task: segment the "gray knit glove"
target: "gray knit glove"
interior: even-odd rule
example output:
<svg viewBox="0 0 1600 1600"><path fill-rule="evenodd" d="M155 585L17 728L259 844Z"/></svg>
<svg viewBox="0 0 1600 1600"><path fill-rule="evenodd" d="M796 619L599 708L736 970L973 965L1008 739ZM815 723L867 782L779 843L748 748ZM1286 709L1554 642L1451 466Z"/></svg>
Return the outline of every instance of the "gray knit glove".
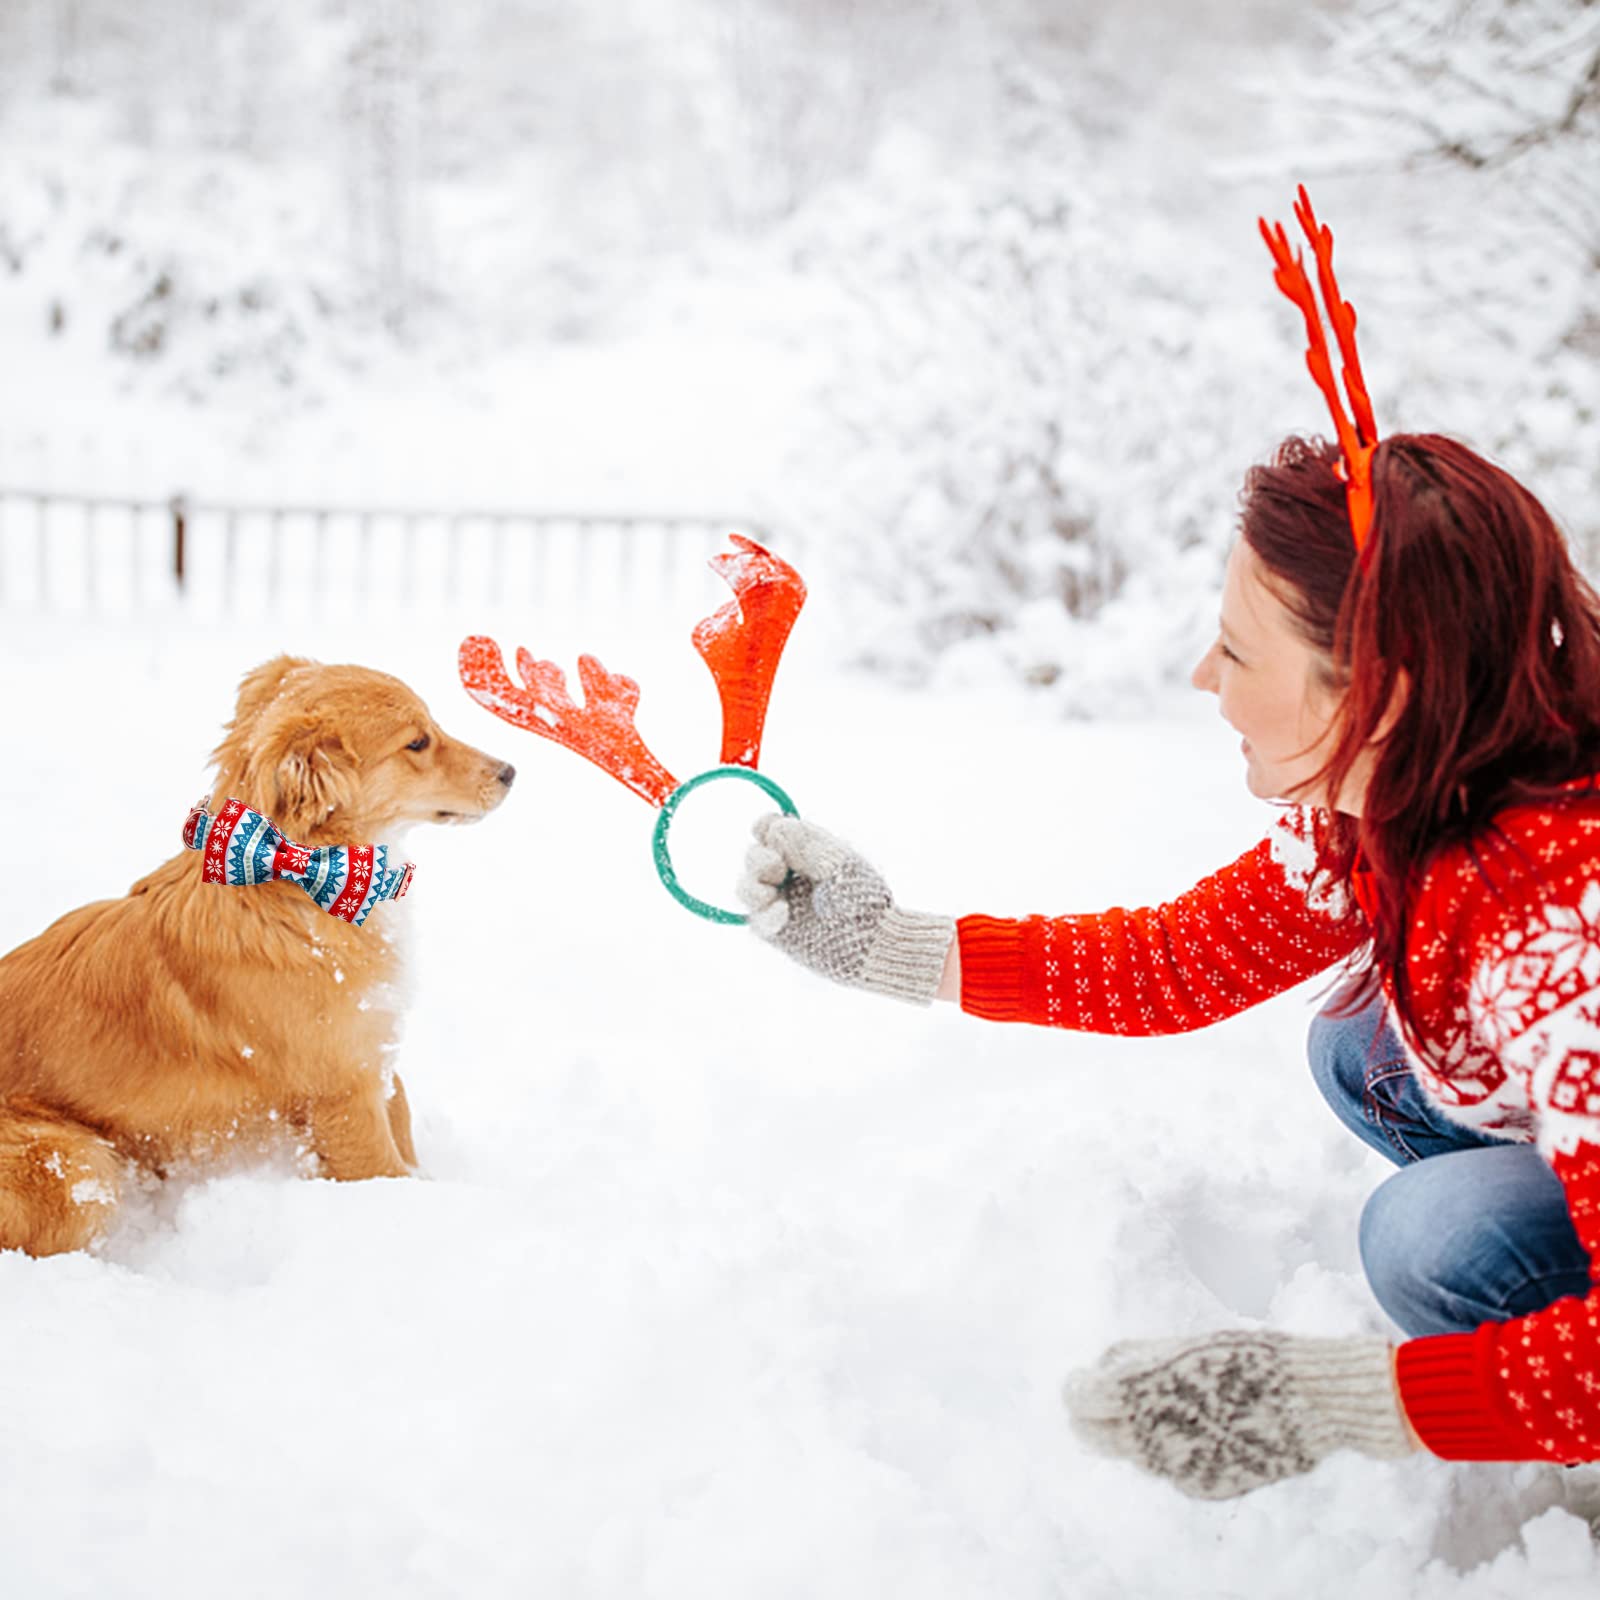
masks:
<svg viewBox="0 0 1600 1600"><path fill-rule="evenodd" d="M757 820L737 895L750 910L749 927L804 965L840 983L926 1005L935 997L955 928L954 919L906 911L896 906L883 878L847 845L801 818L772 814Z"/></svg>
<svg viewBox="0 0 1600 1600"><path fill-rule="evenodd" d="M1225 1499L1309 1470L1326 1454L1347 1447L1384 1460L1403 1457L1415 1449L1396 1396L1390 1344L1378 1338L1311 1338L1271 1332L1221 1332L1198 1337L1122 1342L1108 1349L1095 1367L1072 1374L1064 1394L1075 1431L1093 1450L1130 1460L1199 1499Z"/></svg>

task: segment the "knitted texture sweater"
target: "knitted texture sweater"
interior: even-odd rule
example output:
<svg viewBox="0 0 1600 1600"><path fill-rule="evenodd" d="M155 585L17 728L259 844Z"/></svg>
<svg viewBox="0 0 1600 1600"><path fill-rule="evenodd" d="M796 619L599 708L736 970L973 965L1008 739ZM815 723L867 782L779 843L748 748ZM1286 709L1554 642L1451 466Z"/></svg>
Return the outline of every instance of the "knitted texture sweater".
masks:
<svg viewBox="0 0 1600 1600"><path fill-rule="evenodd" d="M1447 848L1430 864L1408 913L1407 964L1421 1036L1420 1048L1408 1047L1414 1072L1430 1098L1454 1120L1509 1141L1535 1141L1564 1186L1578 1238L1600 1264L1600 793L1586 778L1561 803L1512 807L1469 846ZM1359 884L1333 885L1317 870L1326 816L1309 808L1292 808L1251 851L1166 905L1057 918L964 916L959 922L963 1009L977 1016L1105 1033L1149 1035L1202 1028L1326 970L1367 943ZM1455 1459L1576 1461L1600 1458L1600 1286L1586 1296L1563 1299L1534 1314L1464 1333L1415 1339L1401 1345L1396 1366L1402 1401L1416 1434L1438 1456Z"/></svg>

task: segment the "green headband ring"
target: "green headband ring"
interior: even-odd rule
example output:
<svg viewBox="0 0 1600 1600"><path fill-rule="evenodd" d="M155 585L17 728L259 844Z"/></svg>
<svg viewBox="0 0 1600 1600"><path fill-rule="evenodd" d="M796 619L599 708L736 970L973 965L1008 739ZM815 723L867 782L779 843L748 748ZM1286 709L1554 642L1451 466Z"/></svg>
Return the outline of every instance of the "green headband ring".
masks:
<svg viewBox="0 0 1600 1600"><path fill-rule="evenodd" d="M797 808L783 789L772 780L754 769L733 765L724 765L706 771L681 784L663 804L653 833L653 854L657 872L668 891L686 908L705 919L722 924L744 924L749 920L746 915L722 909L701 900L687 892L680 883L670 857L668 835L674 813L684 798L701 785L718 779L736 778L755 784L776 802L785 815L798 815Z"/></svg>

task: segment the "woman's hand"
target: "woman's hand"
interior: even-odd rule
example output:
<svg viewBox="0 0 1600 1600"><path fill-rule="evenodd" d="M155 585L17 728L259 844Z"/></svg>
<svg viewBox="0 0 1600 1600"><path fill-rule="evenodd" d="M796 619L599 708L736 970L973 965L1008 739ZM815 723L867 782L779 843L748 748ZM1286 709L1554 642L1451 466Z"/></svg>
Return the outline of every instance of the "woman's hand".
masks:
<svg viewBox="0 0 1600 1600"><path fill-rule="evenodd" d="M906 911L896 906L888 886L874 868L846 844L800 818L770 815L758 819L737 895L748 908L751 929L807 967L839 983L927 1005L937 994L955 932L954 919Z"/></svg>
<svg viewBox="0 0 1600 1600"><path fill-rule="evenodd" d="M1395 1391L1390 1344L1381 1339L1331 1339L1239 1330L1188 1338L1123 1342L1111 1347L1096 1366L1071 1375L1064 1396L1076 1433L1099 1453L1126 1458L1196 1498L1225 1499L1309 1470L1325 1455L1346 1447L1386 1460L1406 1456L1416 1448Z"/></svg>

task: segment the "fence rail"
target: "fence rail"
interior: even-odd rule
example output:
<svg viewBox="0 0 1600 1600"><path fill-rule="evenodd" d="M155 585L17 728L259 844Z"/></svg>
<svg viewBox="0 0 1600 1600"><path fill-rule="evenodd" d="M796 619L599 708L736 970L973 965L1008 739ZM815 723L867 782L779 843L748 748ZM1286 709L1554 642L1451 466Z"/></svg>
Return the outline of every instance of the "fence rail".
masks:
<svg viewBox="0 0 1600 1600"><path fill-rule="evenodd" d="M766 541L770 534L747 516L531 511L497 508L226 504L177 494L163 500L0 487L0 606L47 610L136 610L164 597L207 608L337 604L361 608L463 600L583 599L600 589L625 594L672 589L735 530Z"/></svg>

